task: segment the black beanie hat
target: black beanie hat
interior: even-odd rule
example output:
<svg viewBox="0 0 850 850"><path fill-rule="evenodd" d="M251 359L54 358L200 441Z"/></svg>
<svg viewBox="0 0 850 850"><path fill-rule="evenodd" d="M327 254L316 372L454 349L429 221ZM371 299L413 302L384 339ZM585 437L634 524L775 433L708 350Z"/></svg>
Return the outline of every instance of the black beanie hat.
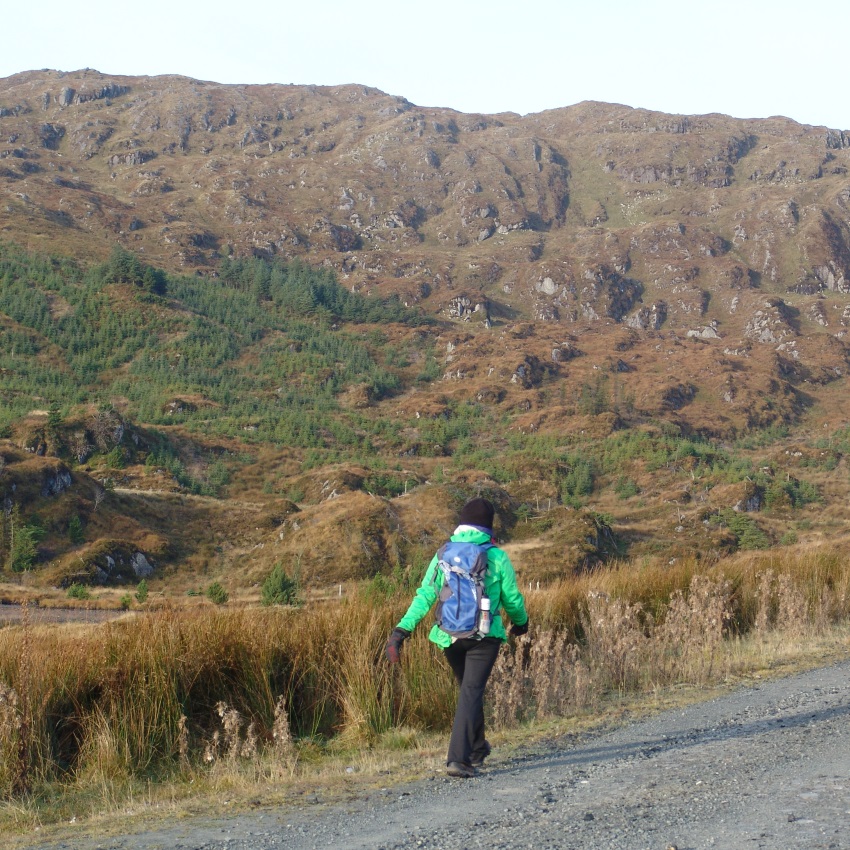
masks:
<svg viewBox="0 0 850 850"><path fill-rule="evenodd" d="M495 512L495 509L492 503L485 499L479 498L475 498L466 503L461 511L459 519L460 524L467 525L472 525L492 530Z"/></svg>

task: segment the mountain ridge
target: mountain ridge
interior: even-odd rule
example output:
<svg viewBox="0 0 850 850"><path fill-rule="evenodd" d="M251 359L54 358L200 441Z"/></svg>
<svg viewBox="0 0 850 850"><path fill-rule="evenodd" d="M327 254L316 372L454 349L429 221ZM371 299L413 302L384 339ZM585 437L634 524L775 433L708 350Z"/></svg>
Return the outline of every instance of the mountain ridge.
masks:
<svg viewBox="0 0 850 850"><path fill-rule="evenodd" d="M352 291L394 294L434 315L475 324L529 322L552 343L547 359L560 357L557 336L584 335L591 327L631 328L646 342L655 331L724 346L722 358L748 357L768 345L823 379L844 370L843 341L850 323L850 188L847 178L850 136L784 119L735 120L724 116L675 116L592 101L528 116L482 116L419 106L365 86L228 86L171 75L149 78L81 72L25 72L0 82L0 128L10 146L0 151L0 235L30 249L50 248L66 255L102 259L115 242L164 268L216 274L223 257L298 258L331 267ZM630 365L620 357L615 365L625 375Z"/></svg>

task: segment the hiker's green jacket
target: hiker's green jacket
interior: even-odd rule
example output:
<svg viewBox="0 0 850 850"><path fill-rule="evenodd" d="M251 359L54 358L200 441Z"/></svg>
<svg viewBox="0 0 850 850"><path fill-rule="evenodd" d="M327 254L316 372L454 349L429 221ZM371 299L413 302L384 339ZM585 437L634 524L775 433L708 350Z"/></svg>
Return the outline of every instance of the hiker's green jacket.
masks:
<svg viewBox="0 0 850 850"><path fill-rule="evenodd" d="M485 591L491 602L491 627L488 636L507 641L507 635L503 619L504 612L515 625L524 625L528 620L523 597L517 585L514 569L506 553L498 548L494 547L488 550L488 568L484 581ZM428 614L438 597L444 581L444 576L437 566L439 557L435 554L409 608L396 627L412 632L421 620ZM486 532L460 527L450 539L454 542L485 544L491 541ZM435 623L429 635L431 641L443 648L451 646L452 638Z"/></svg>

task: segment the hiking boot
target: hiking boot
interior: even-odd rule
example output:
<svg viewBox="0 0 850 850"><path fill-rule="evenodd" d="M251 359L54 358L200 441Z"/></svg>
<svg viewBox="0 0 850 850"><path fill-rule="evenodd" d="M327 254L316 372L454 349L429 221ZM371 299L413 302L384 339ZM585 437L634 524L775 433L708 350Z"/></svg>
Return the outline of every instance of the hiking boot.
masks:
<svg viewBox="0 0 850 850"><path fill-rule="evenodd" d="M446 772L448 776L459 778L471 778L476 775L476 771L474 767L468 764L457 762L448 763Z"/></svg>
<svg viewBox="0 0 850 850"><path fill-rule="evenodd" d="M492 750L491 745L485 740L483 751L479 754L473 754L470 761L471 766L475 768L479 768L483 766L486 758L491 754Z"/></svg>

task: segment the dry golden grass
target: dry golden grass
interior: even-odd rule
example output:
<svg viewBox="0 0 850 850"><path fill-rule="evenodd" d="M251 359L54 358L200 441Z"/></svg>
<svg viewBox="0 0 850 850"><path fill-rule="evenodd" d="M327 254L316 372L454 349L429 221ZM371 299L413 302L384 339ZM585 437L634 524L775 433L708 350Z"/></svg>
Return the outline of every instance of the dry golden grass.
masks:
<svg viewBox="0 0 850 850"><path fill-rule="evenodd" d="M24 717L18 694L14 689L0 683L0 788L5 790L7 794L14 794L26 789L22 787L23 769L23 754L22 749L24 729Z"/></svg>
<svg viewBox="0 0 850 850"><path fill-rule="evenodd" d="M447 729L453 713L455 688L449 669L427 640L424 627L406 644L402 666L389 667L382 656L385 640L408 599L358 594L342 601L310 604L302 609L219 608L208 606L154 611L112 624L55 627L28 623L0 630L0 794L11 801L5 817L19 805L61 811L61 799L86 799L89 812L125 799L149 779L166 786L255 787L262 782L289 783L320 774L328 760L359 753L379 762L389 750L433 747L431 734ZM755 667L762 667L829 636L850 614L850 568L837 550L823 548L741 557L707 567L692 563L599 570L527 595L533 630L502 652L491 680L488 707L491 730L510 729L522 723L584 716L630 694L654 694L670 685L708 687Z"/></svg>

